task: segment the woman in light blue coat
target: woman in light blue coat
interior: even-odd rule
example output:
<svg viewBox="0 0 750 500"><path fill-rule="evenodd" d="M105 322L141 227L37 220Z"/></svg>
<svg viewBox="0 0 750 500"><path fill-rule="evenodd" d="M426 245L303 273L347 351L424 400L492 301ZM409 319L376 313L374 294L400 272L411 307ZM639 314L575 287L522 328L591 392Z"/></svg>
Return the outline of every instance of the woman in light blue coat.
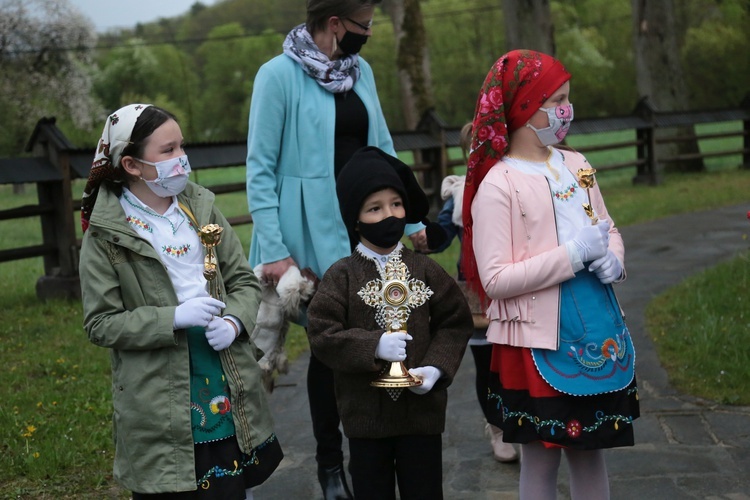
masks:
<svg viewBox="0 0 750 500"><path fill-rule="evenodd" d="M283 43L284 52L261 67L254 81L249 121L247 168L248 202L254 225L249 260L253 268L261 265L261 281L275 286L289 267L296 266L306 275L320 278L333 263L351 253L350 241L339 211L335 188L336 174L358 148L373 145L395 156L395 151L379 102L371 66L357 54L372 34L371 25L375 7L382 0L307 0L307 22L292 29ZM308 377L308 392L314 433L317 443L318 475L325 499L351 498L343 468L342 437L340 432L331 371L311 355ZM406 227L416 249L426 250L426 236L422 224Z"/></svg>

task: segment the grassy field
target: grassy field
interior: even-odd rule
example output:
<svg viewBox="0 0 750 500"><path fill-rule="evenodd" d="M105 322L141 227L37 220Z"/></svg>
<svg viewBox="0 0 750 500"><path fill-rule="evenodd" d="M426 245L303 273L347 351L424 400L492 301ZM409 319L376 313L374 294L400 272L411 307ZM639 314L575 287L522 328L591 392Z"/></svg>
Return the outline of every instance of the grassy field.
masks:
<svg viewBox="0 0 750 500"><path fill-rule="evenodd" d="M750 251L702 273L693 276L654 299L646 310L647 328L656 346L661 361L669 374L672 383L679 391L722 403L737 405L750 405L750 345L747 337L750 330L750 306L747 302L750 298Z"/></svg>
<svg viewBox="0 0 750 500"><path fill-rule="evenodd" d="M111 476L112 465L110 375L108 352L89 343L83 330L80 302L52 301L41 303L35 297L35 282L44 273L41 259L35 258L0 264L0 273L7 285L0 288L0 367L0 385L6 387L6 396L0 402L0 417L5 423L0 430L0 498L50 499L67 498L128 498L127 494L115 485ZM649 309L649 316L658 347L671 376L680 389L722 402L747 404L749 373L736 367L750 366L750 354L743 342L748 326L748 308L736 299L747 295L748 256L743 256L686 284L688 291L677 289L656 300ZM633 169L603 172L597 176L614 219L621 227L673 214L747 202L750 191L750 170L739 170L740 156L709 159L707 173L666 177L663 186L632 186ZM0 249L41 243L39 222L34 218L0 222ZM244 180L244 168L198 171L196 180L207 186ZM10 186L0 186L0 210L37 202L34 186L26 186L25 194L13 194ZM247 208L244 193L219 196L218 204L227 216L244 214ZM453 273L459 248L456 241L448 251L432 257ZM696 331L694 354L666 342L677 335L686 336ZM307 348L302 331L295 330L286 347L297 356ZM608 134L604 137L570 138L575 147L598 141L626 140L628 136ZM621 153L588 155L593 166L619 160ZM736 140L711 141L707 148L739 147ZM245 225L236 228L247 249L252 227ZM725 285L727 281L736 281L738 289L731 290ZM696 363L707 357L715 358L715 364ZM79 197L83 183L79 180L74 189ZM744 385L732 381L734 377L743 378ZM694 328L684 330L686 319ZM731 277L743 276L742 280L727 280ZM716 297L717 288L726 293Z"/></svg>

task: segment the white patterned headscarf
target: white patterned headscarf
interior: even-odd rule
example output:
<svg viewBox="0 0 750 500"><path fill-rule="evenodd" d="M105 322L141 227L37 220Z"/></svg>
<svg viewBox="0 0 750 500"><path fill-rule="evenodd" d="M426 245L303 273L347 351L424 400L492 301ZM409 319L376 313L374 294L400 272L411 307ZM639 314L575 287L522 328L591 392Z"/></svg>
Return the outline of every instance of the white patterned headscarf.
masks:
<svg viewBox="0 0 750 500"><path fill-rule="evenodd" d="M84 233L88 228L90 218L97 196L102 180L117 180L116 169L120 168L120 162L123 151L130 142L132 132L140 115L151 104L131 104L117 110L108 117L95 152L94 158L87 182L82 197L81 222Z"/></svg>
<svg viewBox="0 0 750 500"><path fill-rule="evenodd" d="M326 90L333 93L341 93L350 90L360 77L359 58L357 54L345 55L336 60L332 60L318 48L304 23L297 26L290 31L283 44L283 52L298 63L304 71Z"/></svg>

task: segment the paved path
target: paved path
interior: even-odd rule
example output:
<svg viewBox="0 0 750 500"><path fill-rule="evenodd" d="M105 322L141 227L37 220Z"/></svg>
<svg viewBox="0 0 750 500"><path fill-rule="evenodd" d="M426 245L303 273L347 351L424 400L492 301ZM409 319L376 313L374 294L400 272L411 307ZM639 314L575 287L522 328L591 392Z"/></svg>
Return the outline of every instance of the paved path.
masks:
<svg viewBox="0 0 750 500"><path fill-rule="evenodd" d="M659 364L653 344L644 332L644 309L652 297L693 274L750 247L750 225L745 217L750 203L714 211L676 216L649 223L620 229L625 240L628 280L616 288L638 353L637 373L640 387L642 417L635 422L636 443L634 447L606 451L612 499L709 499L750 500L750 407L726 407L679 394L669 385L666 373ZM492 459L489 444L483 435L483 421L473 387L474 368L469 349L449 393L448 422L443 438L444 488L445 499L517 499L519 464L499 464ZM266 483L255 490L255 499L322 499L316 476L316 468L305 384L308 357L304 355L291 366L290 373L279 378L277 388L271 397L279 438L286 455L279 469ZM569 498L567 474L564 459L559 479L559 499Z"/></svg>

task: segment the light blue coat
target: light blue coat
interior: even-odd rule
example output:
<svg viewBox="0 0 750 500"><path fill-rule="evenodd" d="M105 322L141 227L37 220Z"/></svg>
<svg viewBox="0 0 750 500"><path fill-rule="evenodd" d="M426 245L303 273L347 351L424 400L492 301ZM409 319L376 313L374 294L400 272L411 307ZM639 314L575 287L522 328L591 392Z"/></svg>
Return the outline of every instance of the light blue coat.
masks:
<svg viewBox="0 0 750 500"><path fill-rule="evenodd" d="M320 278L334 262L351 254L350 243L340 213L335 187L334 162L335 100L333 94L325 90L292 59L282 54L269 61L260 68L254 81L249 120L247 168L247 191L249 208L254 222L249 261L252 266L274 262L291 256L301 269L309 267ZM360 57L361 76L353 88L364 104L369 120L367 143L395 156L393 143L382 112L371 67Z"/></svg>

